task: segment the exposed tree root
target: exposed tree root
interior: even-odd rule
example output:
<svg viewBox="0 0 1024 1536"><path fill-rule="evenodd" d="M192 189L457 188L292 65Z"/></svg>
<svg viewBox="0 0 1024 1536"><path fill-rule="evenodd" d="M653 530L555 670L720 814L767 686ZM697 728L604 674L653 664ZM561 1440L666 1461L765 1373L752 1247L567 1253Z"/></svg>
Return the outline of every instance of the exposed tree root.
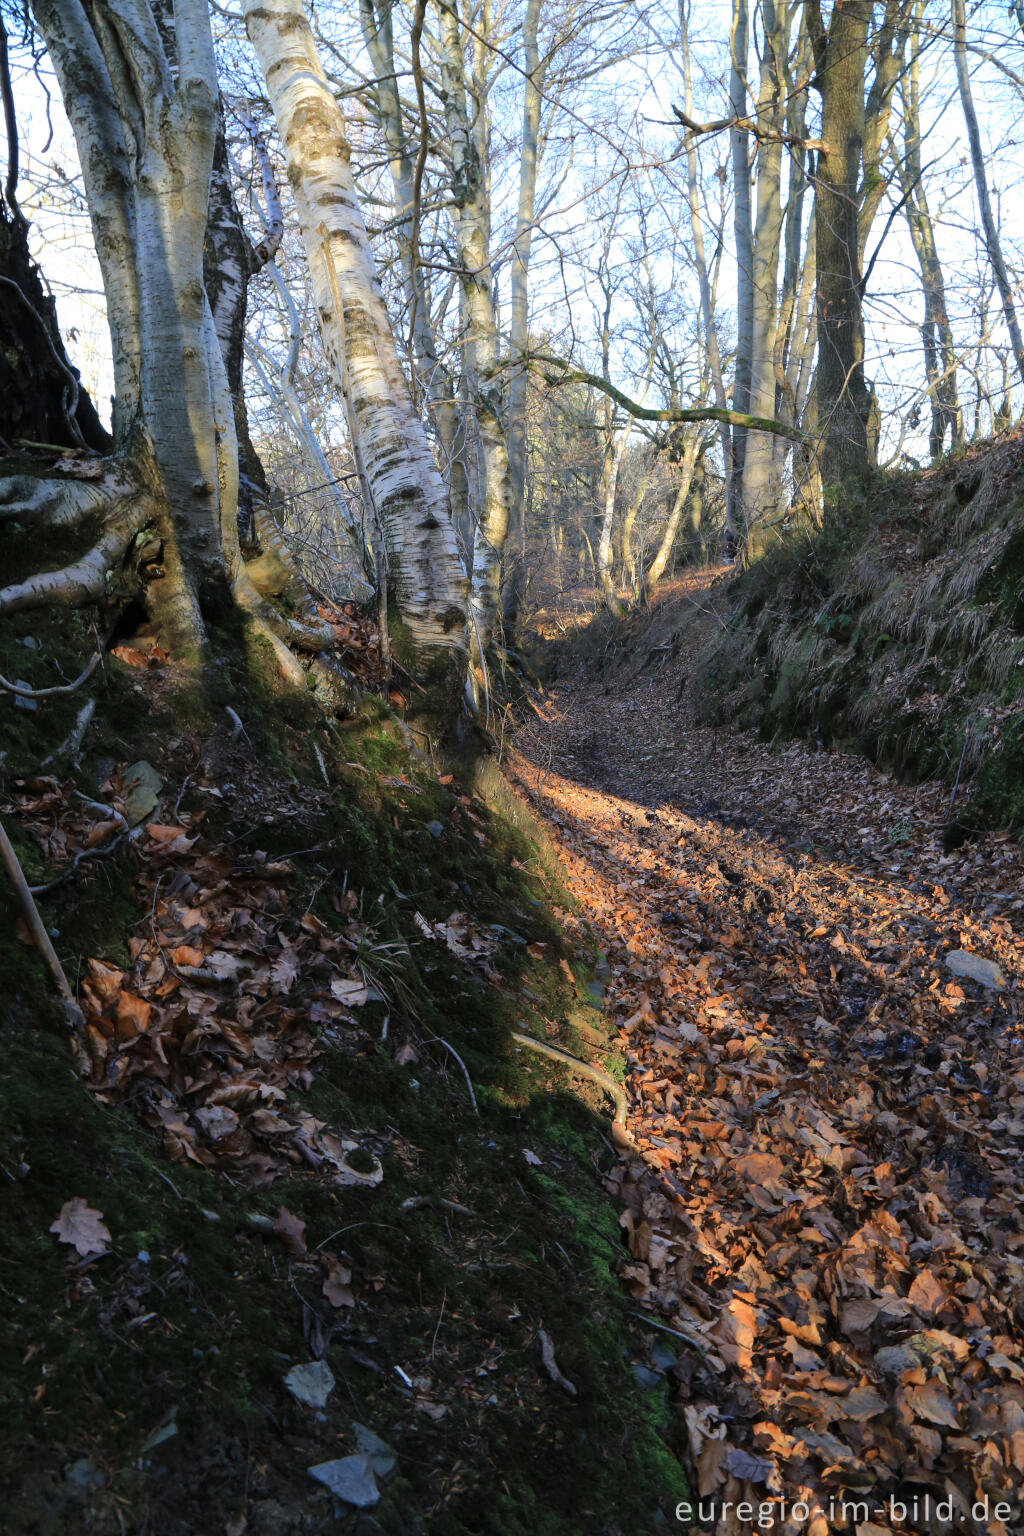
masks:
<svg viewBox="0 0 1024 1536"><path fill-rule="evenodd" d="M37 689L11 682L0 673L0 689L17 697L35 700L51 697L68 695L78 690L90 677L102 659L103 651L97 649L77 679L73 683Z"/></svg>
<svg viewBox="0 0 1024 1536"><path fill-rule="evenodd" d="M29 475L15 475L0 480L0 523L16 521L20 524L57 529L77 527L89 517L105 514L118 499L135 494L135 487L122 483L112 483L108 480L85 481L54 477L40 478Z"/></svg>
<svg viewBox="0 0 1024 1536"><path fill-rule="evenodd" d="M0 590L0 615L43 606L83 607L95 603L102 603L108 594L107 575L127 552L136 533L155 518L151 501L140 492L127 497L127 504L116 514L92 549L77 561L56 571L41 573Z"/></svg>

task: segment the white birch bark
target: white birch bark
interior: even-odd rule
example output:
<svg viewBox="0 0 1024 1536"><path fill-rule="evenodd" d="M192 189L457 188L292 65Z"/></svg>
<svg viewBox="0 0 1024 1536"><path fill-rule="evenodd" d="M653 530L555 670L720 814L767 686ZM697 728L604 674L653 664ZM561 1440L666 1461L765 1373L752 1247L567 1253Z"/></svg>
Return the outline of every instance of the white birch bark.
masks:
<svg viewBox="0 0 1024 1536"><path fill-rule="evenodd" d="M482 501L474 537L472 587L474 626L483 650L487 648L501 617L501 559L511 517L514 493L502 413L502 390L498 370L500 349L489 247L489 205L486 161L482 153L487 134L481 61L476 61L475 115L471 122L467 104L464 52L457 0L438 0L441 64L440 87L449 139L455 230L467 324L465 340L466 371L477 416L483 485Z"/></svg>
<svg viewBox="0 0 1024 1536"><path fill-rule="evenodd" d="M680 479L675 498L658 549L645 574L644 585L648 594L653 592L662 578L672 554L678 531L691 489L695 464L700 441L699 432L693 431L686 435L680 469Z"/></svg>
<svg viewBox="0 0 1024 1536"><path fill-rule="evenodd" d="M687 191L695 265L698 282L708 363L717 407L723 410L728 407L712 293L712 286L706 258L698 192L697 157L695 138L691 134L687 144ZM723 460L726 508L725 515L725 531L727 536L735 536L733 457L733 438L729 425L723 422L719 428ZM693 103L687 0L680 0L679 10L685 114L692 119ZM736 408L749 410L749 405Z"/></svg>
<svg viewBox="0 0 1024 1536"><path fill-rule="evenodd" d="M750 414L772 419L776 414L776 342L778 319L778 271L783 219L781 180L783 150L781 134L785 118L786 92L782 65L788 46L789 13L786 0L777 9L773 0L763 0L763 38L756 120L771 136L760 141L757 155L756 208L752 250L752 306ZM757 554L763 546L764 530L778 508L781 492L774 442L766 433L748 433L742 472L742 501L748 553Z"/></svg>
<svg viewBox="0 0 1024 1536"><path fill-rule="evenodd" d="M343 115L324 74L301 0L245 0L246 26L264 74L286 156L326 351L351 408L375 509L387 540L389 569L398 616L422 661L439 652L462 653L466 645L466 581L459 559L446 491L404 379L351 174Z"/></svg>
<svg viewBox="0 0 1024 1536"><path fill-rule="evenodd" d="M618 477L621 464L627 448L634 419L629 416L624 428L620 429L606 451L602 485L603 495L602 521L596 561L599 592L604 603L615 617L621 616L622 606L615 589L612 571L612 538Z"/></svg>
<svg viewBox="0 0 1024 1536"><path fill-rule="evenodd" d="M203 248L218 110L217 80L208 10L201 0L178 0L172 26L144 0L98 0L87 13L79 0L36 0L35 15L57 73L78 146L107 301L115 364L117 444L136 460L162 507L164 579L149 588L150 606L180 661L196 658L206 642L199 594L227 586L237 558L236 511L231 478L222 479L212 407L214 388L211 370L221 362L203 283ZM175 43L175 56L165 53L163 34Z"/></svg>
<svg viewBox="0 0 1024 1536"><path fill-rule="evenodd" d="M448 482L453 520L457 530L468 516L468 483L460 439L460 424L451 377L438 354L431 318L430 292L424 268L413 250L414 205L416 198L415 173L403 120L394 51L390 0L384 0L375 8L375 0L358 0L362 32L374 73L373 104L386 146L394 194L397 225L395 233L401 265L414 355L440 443L443 469Z"/></svg>
<svg viewBox="0 0 1024 1536"><path fill-rule="evenodd" d="M542 0L527 0L522 32L524 81L522 138L516 232L513 244L510 275L510 345L513 363L526 352L529 342L529 302L528 279L540 155L539 150L542 93L545 75L539 59L538 32ZM526 369L518 368L510 376L507 395L508 451L513 494L512 523L512 561L506 580L504 606L506 623L514 620L520 606L525 552L525 511L527 468L527 438L526 423L528 384Z"/></svg>

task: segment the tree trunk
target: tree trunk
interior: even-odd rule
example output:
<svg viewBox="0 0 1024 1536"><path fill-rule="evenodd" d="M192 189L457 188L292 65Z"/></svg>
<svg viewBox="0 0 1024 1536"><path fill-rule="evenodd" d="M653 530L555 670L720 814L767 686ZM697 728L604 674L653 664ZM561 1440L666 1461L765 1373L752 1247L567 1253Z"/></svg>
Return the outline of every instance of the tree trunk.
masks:
<svg viewBox="0 0 1024 1536"><path fill-rule="evenodd" d="M625 427L612 437L606 448L602 489L603 495L602 516L596 563L597 583L601 600L616 619L622 616L623 608L616 592L612 569L612 538L618 475L631 433L633 418L629 418Z"/></svg>
<svg viewBox="0 0 1024 1536"><path fill-rule="evenodd" d="M691 432L685 438L677 492L658 549L645 574L644 585L648 595L652 594L663 577L670 560L692 485L694 469L701 440L697 432Z"/></svg>
<svg viewBox="0 0 1024 1536"><path fill-rule="evenodd" d="M944 277L934 228L923 183L920 123L920 25L924 3L916 0L909 75L903 93L904 156L894 153L911 238L920 269L924 296L924 312L921 333L932 420L928 449L933 460L942 454L948 428L953 450L962 445L964 438L962 413L958 397L955 344L947 310Z"/></svg>
<svg viewBox="0 0 1024 1536"><path fill-rule="evenodd" d="M1011 285L1002 250L998 229L991 205L986 176L984 156L977 117L974 106L967 61L965 9L964 0L952 0L952 20L955 58L958 86L967 129L974 177L989 259L1002 302L1003 311L1018 372L1024 382L1024 348Z"/></svg>
<svg viewBox="0 0 1024 1536"><path fill-rule="evenodd" d="M542 0L528 0L522 29L524 82L523 125L516 232L512 249L510 277L510 344L513 363L526 352L529 342L528 277L539 163L539 141L543 79L538 50L538 29ZM528 378L524 367L511 372L507 394L508 452L513 496L510 534L511 556L502 593L505 625L514 623L521 603L524 574L525 506L527 470L527 440L526 421Z"/></svg>
<svg viewBox="0 0 1024 1536"><path fill-rule="evenodd" d="M735 126L730 131L734 194L734 234L737 290L737 315L733 395L733 409L744 414L750 414L753 332L753 244L748 134ZM730 115L735 121L748 116L747 86L747 64L749 45L749 13L747 0L733 0L730 46ZM737 426L732 432L732 463L734 516L742 501L742 485L747 443L746 430Z"/></svg>
<svg viewBox="0 0 1024 1536"><path fill-rule="evenodd" d="M472 585L474 627L481 650L486 650L501 619L501 558L510 522L514 493L502 413L503 404L499 365L499 338L493 298L493 275L490 263L487 165L481 150L486 137L484 87L478 67L473 122L467 110L464 52L457 0L438 0L441 58L441 92L450 144L454 223L467 325L465 336L466 373L477 417L483 493L474 539Z"/></svg>
<svg viewBox="0 0 1024 1536"><path fill-rule="evenodd" d="M729 406L725 388L717 323L714 311L711 282L707 264L698 195L697 160L696 143L691 135L687 145L687 186L690 221L709 369L713 384L716 406L723 411ZM733 453L733 433L728 424L723 422L718 426L722 451L726 506L724 534L726 542L735 541L737 534L734 500ZM679 8L684 88L684 112L692 118L693 108L687 0L680 0ZM746 406L737 408L749 411L749 388Z"/></svg>
<svg viewBox="0 0 1024 1536"><path fill-rule="evenodd" d="M447 709L461 687L466 645L466 579L461 568L445 489L403 375L350 170L344 120L322 68L301 0L245 0L245 23L267 82L286 157L309 266L325 350L349 403L374 506L386 537L390 580L399 622L410 644L406 665L439 684L438 707Z"/></svg>
<svg viewBox="0 0 1024 1536"><path fill-rule="evenodd" d="M826 496L833 502L839 493L855 493L863 486L869 467L867 426L872 398L863 371L864 338L859 261L858 196L864 132L866 49L871 0L848 0L833 10L826 40L819 29L818 45L823 54L818 77L822 94L822 149L818 155L816 187L817 323L818 334L817 407L822 440L821 470Z"/></svg>
<svg viewBox="0 0 1024 1536"><path fill-rule="evenodd" d="M391 5L386 1L375 8L375 0L360 0L359 8L363 36L375 74L374 105L387 150L398 222L395 233L403 275L413 352L440 444L443 470L449 486L453 522L458 529L468 516L468 483L460 439L460 422L451 375L438 354L431 319L430 291L425 270L413 248L416 195L416 175L403 123L394 52Z"/></svg>
<svg viewBox="0 0 1024 1536"><path fill-rule="evenodd" d="M773 0L763 0L764 35L756 122L769 135L760 142L757 159L756 212L752 251L752 305L750 413L771 419L776 415L776 337L778 322L778 270L783 221L781 189L782 153L781 133L785 119L786 98L783 65L788 48L789 10L784 2L777 11ZM782 498L774 442L766 433L747 434L742 477L742 508L748 556L762 554L768 537L767 526L774 521Z"/></svg>

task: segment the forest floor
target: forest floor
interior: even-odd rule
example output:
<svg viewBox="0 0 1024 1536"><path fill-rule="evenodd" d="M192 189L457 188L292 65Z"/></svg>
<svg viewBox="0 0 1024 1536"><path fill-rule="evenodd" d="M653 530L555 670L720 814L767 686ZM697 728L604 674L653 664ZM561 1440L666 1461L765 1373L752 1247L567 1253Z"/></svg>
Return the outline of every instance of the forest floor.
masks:
<svg viewBox="0 0 1024 1536"><path fill-rule="evenodd" d="M1021 847L1004 835L987 834L950 853L943 850L949 786L897 784L861 759L792 742L777 750L748 733L700 728L687 686L694 659L661 643L670 618L657 610L623 647L562 677L515 739L506 767L556 837L567 878L611 963L608 1004L628 1058L633 1148L609 1178L633 1254L624 1280L653 1320L682 1337L676 1396L689 1444L693 1485L721 1533L759 1529L880 1536L882 1532L1020 1531L1024 1468L1024 1054L1021 1012L1024 922ZM702 575L673 595L672 608L697 605L714 621L714 578ZM770 1516L760 1507L775 1497L789 1502Z"/></svg>

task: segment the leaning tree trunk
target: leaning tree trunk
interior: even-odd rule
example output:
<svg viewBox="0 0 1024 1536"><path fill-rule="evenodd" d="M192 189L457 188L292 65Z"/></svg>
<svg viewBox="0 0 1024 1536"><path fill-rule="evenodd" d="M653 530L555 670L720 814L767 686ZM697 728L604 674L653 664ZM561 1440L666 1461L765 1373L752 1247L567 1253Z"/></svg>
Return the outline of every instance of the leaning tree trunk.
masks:
<svg viewBox="0 0 1024 1536"><path fill-rule="evenodd" d="M418 258L418 221L416 174L405 133L394 52L391 2L386 0L377 7L374 0L358 0L362 32L375 75L372 105L384 138L393 185L397 223L395 236L402 268L413 350L440 444L443 470L447 473L453 521L457 530L465 525L470 517L468 480L461 440L461 423L451 375L439 356L431 319L430 293L426 272Z"/></svg>
<svg viewBox="0 0 1024 1536"><path fill-rule="evenodd" d="M976 188L989 259L1001 299L1005 319L1018 372L1024 382L1024 348L1013 294L987 184L984 155L971 87L967 61L966 26L964 0L952 0L952 20L955 58L958 86L967 129Z"/></svg>
<svg viewBox="0 0 1024 1536"><path fill-rule="evenodd" d="M481 649L486 650L501 619L501 561L514 503L513 483L502 415L503 405L499 363L499 340L489 248L489 212L486 181L487 167L481 153L484 107L480 85L474 103L475 123L470 121L465 82L464 52L457 0L438 0L441 60L441 93L450 143L452 196L461 285L468 324L465 340L466 373L470 384L479 432L483 492L474 540L472 593L475 634Z"/></svg>
<svg viewBox="0 0 1024 1536"><path fill-rule="evenodd" d="M690 493L698 452L701 446L701 438L696 430L686 435L680 467L680 479L675 498L658 548L644 576L644 587L648 597L652 594L663 577L669 563Z"/></svg>
<svg viewBox="0 0 1024 1536"><path fill-rule="evenodd" d="M529 299L528 280L540 153L540 125L544 72L539 59L538 30L542 0L527 0L522 30L524 86L523 123L516 232L512 248L510 271L510 345L513 363L525 354L529 344ZM503 591L504 620L507 626L515 622L522 601L525 570L528 381L525 367L516 369L509 378L507 403L508 449L513 495L510 541L512 548Z"/></svg>
<svg viewBox="0 0 1024 1536"><path fill-rule="evenodd" d="M398 625L409 643L404 663L439 689L426 711L449 709L465 675L467 582L459 558L446 492L403 374L352 177L343 115L324 74L301 0L245 0L245 23L266 80L285 153L309 265L325 350L348 402L376 514L387 540L389 573Z"/></svg>

